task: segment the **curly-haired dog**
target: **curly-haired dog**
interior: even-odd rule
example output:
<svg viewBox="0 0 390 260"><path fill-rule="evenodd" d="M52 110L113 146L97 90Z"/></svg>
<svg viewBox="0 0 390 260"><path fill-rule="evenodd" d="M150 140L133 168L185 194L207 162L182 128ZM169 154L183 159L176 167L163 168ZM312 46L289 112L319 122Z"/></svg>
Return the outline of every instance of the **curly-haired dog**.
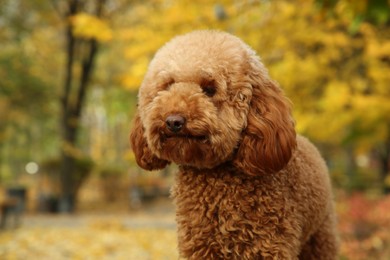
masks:
<svg viewBox="0 0 390 260"><path fill-rule="evenodd" d="M315 147L306 138L296 135L289 101L276 83L271 79L256 53L238 38L226 33L214 31L196 31L173 39L157 52L149 67L139 92L138 108L130 138L137 162L143 168L148 170L161 169L171 162L177 163L180 169L172 192L177 206L177 214L179 249L181 257L193 259L335 259L337 249L335 223L330 183L326 165Z"/></svg>

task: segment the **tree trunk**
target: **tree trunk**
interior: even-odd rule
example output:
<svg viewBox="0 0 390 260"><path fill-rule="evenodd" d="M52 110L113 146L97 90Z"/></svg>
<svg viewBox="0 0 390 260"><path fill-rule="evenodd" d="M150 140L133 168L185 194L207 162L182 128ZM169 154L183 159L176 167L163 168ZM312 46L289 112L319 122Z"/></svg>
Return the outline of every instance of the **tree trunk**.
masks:
<svg viewBox="0 0 390 260"><path fill-rule="evenodd" d="M60 125L62 132L60 175L61 183L61 194L59 208L59 212L73 212L76 200L76 190L73 176L76 166L75 162L76 158L75 149L77 146L77 137L80 125L80 121L91 76L94 69L95 60L98 49L98 42L94 39L87 40L76 37L73 33L72 25L69 21L70 17L77 14L80 8L80 1L76 0L71 0L69 3L69 8L65 17L67 25L66 32L66 59L65 76L63 88L63 95L61 99L62 116ZM97 0L96 13L95 15L99 17L101 15L103 0ZM81 71L79 78L75 78L75 66L81 67ZM80 57L76 58L76 52Z"/></svg>
<svg viewBox="0 0 390 260"><path fill-rule="evenodd" d="M66 34L66 65L65 69L64 92L61 101L62 116L60 125L62 130L61 155L60 173L61 189L59 210L62 212L68 212L73 211L70 185L71 187L71 175L74 171L75 163L74 158L67 148L74 144L76 140L76 128L71 117L70 99L73 77L73 69L75 54L75 48L76 40L73 34L71 24L67 23ZM65 17L67 19L78 12L78 4L77 0L69 2L69 10Z"/></svg>

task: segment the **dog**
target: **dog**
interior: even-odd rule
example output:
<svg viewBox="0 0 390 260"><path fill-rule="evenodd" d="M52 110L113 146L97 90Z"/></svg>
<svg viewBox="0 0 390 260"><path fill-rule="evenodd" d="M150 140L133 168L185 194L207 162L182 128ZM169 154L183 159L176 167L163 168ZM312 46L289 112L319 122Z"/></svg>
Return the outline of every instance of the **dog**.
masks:
<svg viewBox="0 0 390 260"><path fill-rule="evenodd" d="M149 66L138 94L138 106L130 136L131 145L138 165L147 170L161 169L171 163L177 164L179 168L172 193L176 206L176 217L178 228L178 245L180 257L191 259L336 259L338 247L335 216L330 180L325 162L316 148L304 137L296 134L294 120L291 114L291 103L276 82L271 79L267 71L254 50L237 37L221 31L206 30L193 32L173 38L156 53Z"/></svg>

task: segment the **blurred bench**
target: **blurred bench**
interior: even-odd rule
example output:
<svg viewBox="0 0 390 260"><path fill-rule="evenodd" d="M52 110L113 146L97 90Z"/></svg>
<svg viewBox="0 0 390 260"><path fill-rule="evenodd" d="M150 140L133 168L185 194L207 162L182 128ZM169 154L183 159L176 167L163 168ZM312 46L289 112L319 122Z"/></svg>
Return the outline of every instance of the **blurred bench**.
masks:
<svg viewBox="0 0 390 260"><path fill-rule="evenodd" d="M26 196L26 188L10 188L6 190L6 196L0 200L0 229L5 229L9 220L12 215L13 217L13 226L18 227L21 222L21 216L24 211Z"/></svg>

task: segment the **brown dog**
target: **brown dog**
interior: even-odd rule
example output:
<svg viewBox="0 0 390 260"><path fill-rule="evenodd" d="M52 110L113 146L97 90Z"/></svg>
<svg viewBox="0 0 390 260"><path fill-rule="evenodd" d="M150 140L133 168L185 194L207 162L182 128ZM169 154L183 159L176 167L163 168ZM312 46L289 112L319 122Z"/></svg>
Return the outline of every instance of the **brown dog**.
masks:
<svg viewBox="0 0 390 260"><path fill-rule="evenodd" d="M254 51L238 38L226 33L214 31L196 31L173 39L159 50L152 61L139 91L139 105L130 138L138 165L147 170L161 169L171 162L178 164L180 169L172 192L177 206L177 219L180 256L191 259L335 259L337 250L335 223L330 181L325 163L316 149L306 138L296 135L289 101L276 83L270 79L267 71Z"/></svg>

